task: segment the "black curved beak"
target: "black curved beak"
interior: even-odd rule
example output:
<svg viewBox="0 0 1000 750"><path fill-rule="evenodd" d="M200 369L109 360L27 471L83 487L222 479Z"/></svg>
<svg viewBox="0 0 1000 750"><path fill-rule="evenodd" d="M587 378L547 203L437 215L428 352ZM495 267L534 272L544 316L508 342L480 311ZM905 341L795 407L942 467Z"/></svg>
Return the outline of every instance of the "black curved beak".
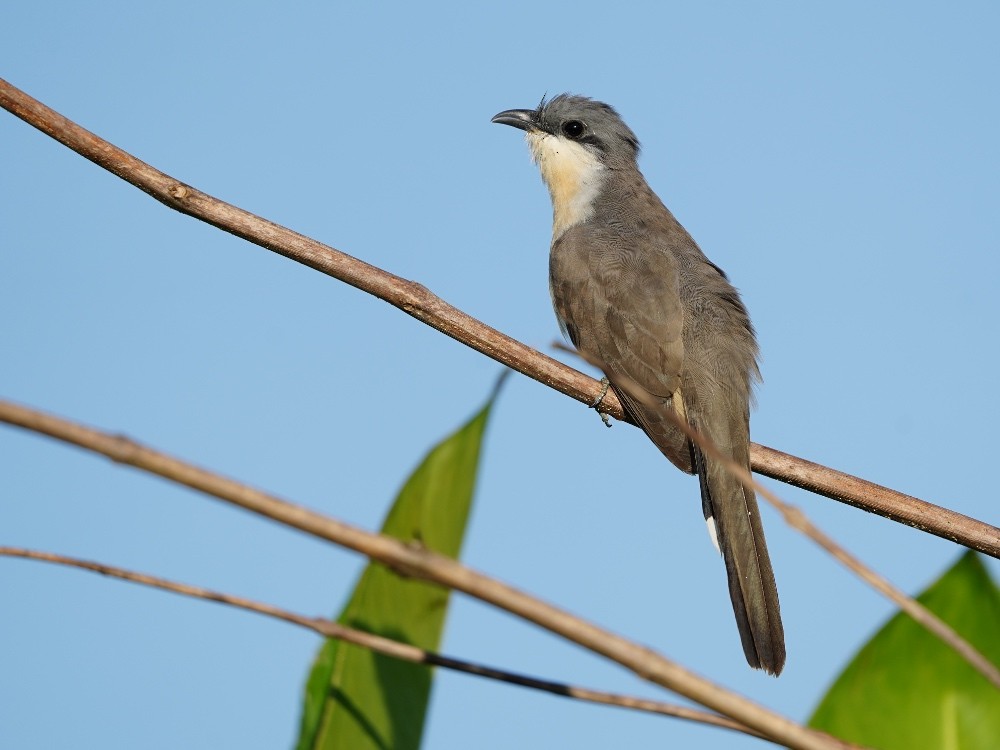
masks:
<svg viewBox="0 0 1000 750"><path fill-rule="evenodd" d="M508 125L525 131L538 130L538 125L536 120L537 114L536 110L516 109L501 112L494 116L490 122Z"/></svg>

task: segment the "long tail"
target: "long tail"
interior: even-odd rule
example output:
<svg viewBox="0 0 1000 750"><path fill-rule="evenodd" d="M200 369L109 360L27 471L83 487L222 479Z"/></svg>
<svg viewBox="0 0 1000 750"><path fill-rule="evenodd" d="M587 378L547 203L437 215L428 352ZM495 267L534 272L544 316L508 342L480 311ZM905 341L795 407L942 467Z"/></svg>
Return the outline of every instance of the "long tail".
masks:
<svg viewBox="0 0 1000 750"><path fill-rule="evenodd" d="M695 468L700 482L704 514L710 526L714 525L719 548L725 561L731 599L746 659L751 666L778 676L784 666L786 654L777 590L764 536L756 496L717 461L705 456L699 448L693 447ZM737 463L749 468L749 442L737 439L733 441L721 439L719 449L730 451ZM709 430L709 438L716 439Z"/></svg>
<svg viewBox="0 0 1000 750"><path fill-rule="evenodd" d="M650 405L651 398L630 382L619 377L612 377L612 383L628 413L633 416L657 447L681 470L697 474L700 482L703 510L725 562L731 599L745 655L751 666L778 676L784 666L786 653L777 591L755 495L717 461L709 459L673 422L677 418L685 420L714 443L717 448L749 471L749 427L745 400L727 404L720 393L707 411L690 395L674 399L673 404ZM677 417L669 418L664 414L664 408L672 410Z"/></svg>

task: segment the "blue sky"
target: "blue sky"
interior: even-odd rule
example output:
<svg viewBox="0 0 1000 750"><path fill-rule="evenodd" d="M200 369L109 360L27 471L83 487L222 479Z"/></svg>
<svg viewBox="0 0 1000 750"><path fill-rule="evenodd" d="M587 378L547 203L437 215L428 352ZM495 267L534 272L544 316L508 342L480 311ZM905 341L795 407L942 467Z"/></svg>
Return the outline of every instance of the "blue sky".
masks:
<svg viewBox="0 0 1000 750"><path fill-rule="evenodd" d="M52 3L41 1L8 8L0 32L0 75L75 121L179 179L410 279L506 333L545 350L559 336L547 295L548 197L516 131L488 122L501 109L533 106L546 91L584 93L614 104L643 141L645 176L709 255L739 286L760 334L764 380L752 424L753 439L996 523L997 295L1000 177L996 83L1000 13L995 4L737 3L417 5ZM480 406L500 366L361 292L167 209L4 112L0 124L0 394L140 440L367 528L377 528L393 494L426 449ZM695 480L679 473L628 425L606 430L593 412L525 377L511 378L493 416L464 558L470 564L658 650L794 718L804 720L848 657L893 610L767 509L763 510L789 642L787 671L777 681L745 668L721 567L703 529ZM286 747L296 732L300 688L318 641L284 624L67 570L0 559L0 745L12 747ZM0 542L83 556L254 597L313 615L337 611L363 563L362 559L157 480L22 432L0 428ZM426 747L755 747L758 741L660 718L585 705L439 672ZM475 601L456 596L443 650L454 655L608 690L663 696L623 671ZM808 494L777 486L824 528L906 591L922 590L961 552L942 540Z"/></svg>

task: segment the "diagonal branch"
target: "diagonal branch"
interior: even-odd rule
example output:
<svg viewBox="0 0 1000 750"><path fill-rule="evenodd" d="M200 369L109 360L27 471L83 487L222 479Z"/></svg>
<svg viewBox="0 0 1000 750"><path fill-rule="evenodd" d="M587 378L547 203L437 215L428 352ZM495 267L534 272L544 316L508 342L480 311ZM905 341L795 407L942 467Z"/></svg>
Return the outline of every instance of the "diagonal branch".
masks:
<svg viewBox="0 0 1000 750"><path fill-rule="evenodd" d="M278 619L311 630L324 638L333 638L403 661L434 666L583 701L674 717L753 735L765 739L762 735L737 722L719 715L674 704L584 688L523 675L446 656L405 643L349 627L329 619L304 616L275 606L244 598L100 563L47 552L0 545L0 556L21 558L73 567L182 595L214 602Z"/></svg>
<svg viewBox="0 0 1000 750"><path fill-rule="evenodd" d="M501 333L443 301L420 284L402 278L199 191L158 170L76 124L0 78L0 106L90 160L137 187L164 204L372 294L451 337L536 380L582 402L593 404L602 393L597 381ZM1000 529L964 515L764 446L752 445L752 467L760 473L905 524L1000 558ZM600 410L618 419L625 419L618 397L610 393L602 400Z"/></svg>
<svg viewBox="0 0 1000 750"><path fill-rule="evenodd" d="M738 722L786 746L806 750L830 750L844 748L843 742L802 726L754 702L713 683L659 654L499 581L472 570L454 560L412 544L364 530L294 504L140 445L127 437L111 435L40 411L0 400L0 420L106 456L116 462L139 468L278 522L368 556L403 575L437 583L482 600L544 628L629 669L642 678L673 691Z"/></svg>
<svg viewBox="0 0 1000 750"><path fill-rule="evenodd" d="M745 486L754 490L767 500L782 516L789 525L808 537L870 586L894 603L916 622L952 649L996 688L1000 689L1000 670L967 640L936 614L916 599L911 597L863 562L811 522L802 510L782 500L771 490L755 480L746 469L724 454L704 435L679 418L674 412L666 412L668 416L678 428L707 453L718 461Z"/></svg>
<svg viewBox="0 0 1000 750"><path fill-rule="evenodd" d="M764 497L778 510L789 525L807 536L873 588L888 598L912 619L952 649L996 688L1000 690L1000 670L966 639L940 617L915 598L911 597L848 551L810 521L801 509L785 502L759 484L754 483Z"/></svg>

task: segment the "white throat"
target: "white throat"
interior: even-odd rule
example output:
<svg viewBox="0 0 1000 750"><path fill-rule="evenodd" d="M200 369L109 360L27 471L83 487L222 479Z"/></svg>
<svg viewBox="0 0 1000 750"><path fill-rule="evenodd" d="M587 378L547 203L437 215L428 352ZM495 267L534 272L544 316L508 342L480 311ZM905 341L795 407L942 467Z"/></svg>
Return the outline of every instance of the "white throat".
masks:
<svg viewBox="0 0 1000 750"><path fill-rule="evenodd" d="M561 136L555 136L539 131L529 131L525 136L533 157L549 190L553 207L553 241L557 239L568 229L589 219L593 213L593 205L600 192L605 176L605 168L596 155L584 146Z"/></svg>

